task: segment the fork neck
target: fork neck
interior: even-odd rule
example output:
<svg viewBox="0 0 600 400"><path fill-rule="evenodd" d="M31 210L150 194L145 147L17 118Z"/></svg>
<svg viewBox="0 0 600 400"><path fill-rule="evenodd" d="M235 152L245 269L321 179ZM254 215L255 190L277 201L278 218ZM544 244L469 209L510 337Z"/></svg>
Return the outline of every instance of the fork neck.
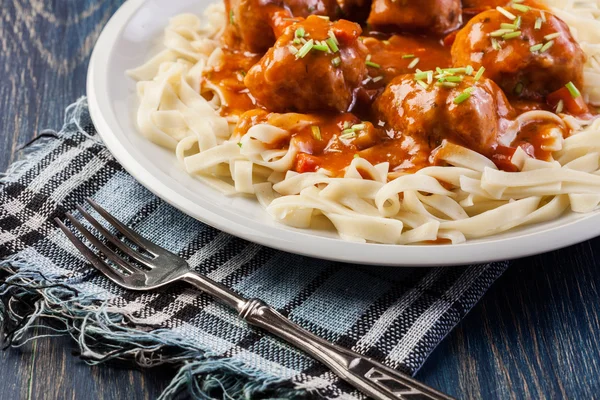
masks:
<svg viewBox="0 0 600 400"><path fill-rule="evenodd" d="M189 272L184 275L183 280L186 282L211 295L225 304L237 310L239 314L242 311L247 301L242 297L227 287L209 278L193 272Z"/></svg>

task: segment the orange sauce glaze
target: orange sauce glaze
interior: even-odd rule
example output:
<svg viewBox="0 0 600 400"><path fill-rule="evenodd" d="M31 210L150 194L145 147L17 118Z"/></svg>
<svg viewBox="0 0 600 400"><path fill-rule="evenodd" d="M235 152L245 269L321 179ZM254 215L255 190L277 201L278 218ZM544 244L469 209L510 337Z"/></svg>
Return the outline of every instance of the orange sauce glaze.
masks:
<svg viewBox="0 0 600 400"><path fill-rule="evenodd" d="M366 32L362 39L371 56L371 61L378 64L380 68L369 67L369 76L358 94L358 100L351 113L329 114L275 114L259 108L243 83L244 76L251 66L260 60L262 55L224 47L224 65L208 74L205 79L220 88L227 103L220 110L223 116L239 116L236 133L243 134L253 125L266 122L290 131L293 143L300 151L293 169L299 172L312 172L320 168L330 171L335 175L341 175L354 157L362 157L374 164L382 162L390 162L390 172L413 172L428 165L435 164L433 146L417 139L391 131L371 114L371 103L391 79L399 74L414 73L416 68L423 70L452 67L450 51L452 40L407 33L384 35L374 32ZM521 147L530 155L540 159L547 159L550 153L541 149L544 140L541 134L554 126L530 124L526 126L509 147L498 146L491 158L501 169L514 170L510 160L517 146ZM508 2L502 0L471 0L472 8L464 9L466 20L479 12ZM273 12L271 26L277 35L296 20L288 17L287 12ZM510 99L512 105L518 113L539 109L550 109L545 103ZM358 130L352 140L345 139L343 131L354 125L365 125L365 129ZM272 148L288 148L290 141L274 144ZM412 69L408 66L418 57L419 63ZM540 4L527 0L526 4L543 8ZM316 136L313 126L320 127Z"/></svg>

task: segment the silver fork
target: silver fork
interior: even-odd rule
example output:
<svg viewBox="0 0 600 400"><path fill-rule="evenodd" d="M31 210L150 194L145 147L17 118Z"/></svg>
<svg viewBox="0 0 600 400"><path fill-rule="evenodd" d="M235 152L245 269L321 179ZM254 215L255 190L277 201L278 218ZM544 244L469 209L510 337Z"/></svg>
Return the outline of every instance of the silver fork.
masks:
<svg viewBox="0 0 600 400"><path fill-rule="evenodd" d="M110 224L142 251L136 250L109 232L92 216L81 207L76 207L82 216L105 238L131 259L136 261L138 265L124 258L108 247L70 214L65 214L76 230L80 232L100 253L119 268L115 268L100 257L88 247L58 218L55 221L75 247L88 259L93 266L116 284L129 290L144 291L156 289L177 281L184 281L209 294L236 310L244 320L273 334L301 349L327 366L341 378L365 394L375 399L388 400L403 399L410 400L440 399L448 400L450 397L415 380L411 377L352 351L333 344L301 328L259 299L246 299L221 284L193 271L185 260L144 238L125 226L91 199L87 199L88 203Z"/></svg>

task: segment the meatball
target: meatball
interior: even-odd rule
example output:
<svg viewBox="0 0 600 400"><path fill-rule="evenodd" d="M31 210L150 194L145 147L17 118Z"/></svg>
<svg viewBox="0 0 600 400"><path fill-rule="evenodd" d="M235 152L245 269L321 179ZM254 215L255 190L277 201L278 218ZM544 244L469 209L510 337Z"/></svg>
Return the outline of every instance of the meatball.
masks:
<svg viewBox="0 0 600 400"><path fill-rule="evenodd" d="M288 27L272 48L266 53L260 61L251 68L245 78L244 83L260 105L272 111L279 112L344 111L349 109L353 102L356 90L367 73L366 61L367 49L358 38L362 31L359 25L345 20L340 20L332 23L328 19L316 16L309 16L305 21Z"/></svg>
<svg viewBox="0 0 600 400"><path fill-rule="evenodd" d="M334 18L340 10L335 0L225 0L228 22L223 41L231 47L241 47L246 50L257 53L264 53L275 43L276 39L287 26L292 24L295 17L298 21L309 15L322 15Z"/></svg>
<svg viewBox="0 0 600 400"><path fill-rule="evenodd" d="M458 33L451 49L453 64L457 66L471 65L477 69L481 66L485 67L485 76L493 80L510 96L518 96L529 99L540 100L547 94L560 88L571 81L578 87L582 88L585 55L570 33L569 28L563 21L548 12L521 6L525 12L513 9L508 11L515 19L510 18L497 10L489 10L479 14L469 21Z"/></svg>
<svg viewBox="0 0 600 400"><path fill-rule="evenodd" d="M374 112L382 120L399 136L410 136L428 143L431 148L438 146L445 139L486 155L490 154L496 146L501 134L514 116L514 112L503 93L494 82L485 78L477 80L470 76L462 76L462 82L446 82L439 85L433 83L428 85L423 81L417 81L414 74L395 77L374 104Z"/></svg>
<svg viewBox="0 0 600 400"><path fill-rule="evenodd" d="M462 14L461 0L373 0L370 14L367 21L369 25L383 29L392 27L396 27L405 30L427 31L438 34L441 34L460 27Z"/></svg>

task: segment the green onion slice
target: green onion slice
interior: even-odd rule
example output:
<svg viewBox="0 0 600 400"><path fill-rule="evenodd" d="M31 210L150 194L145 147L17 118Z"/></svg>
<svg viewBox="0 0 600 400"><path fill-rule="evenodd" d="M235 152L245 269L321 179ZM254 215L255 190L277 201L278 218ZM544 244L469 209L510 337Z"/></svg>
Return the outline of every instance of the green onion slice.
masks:
<svg viewBox="0 0 600 400"><path fill-rule="evenodd" d="M565 85L565 86L569 91L572 97L575 98L581 96L581 93L573 83L574 82L570 82Z"/></svg>
<svg viewBox="0 0 600 400"><path fill-rule="evenodd" d="M516 32L507 33L503 35L502 34L502 38L506 40L511 39L513 39L518 37L521 35L521 31L514 31Z"/></svg>
<svg viewBox="0 0 600 400"><path fill-rule="evenodd" d="M319 126L313 125L311 128L312 134L315 139L321 141L322 139L320 128Z"/></svg>
<svg viewBox="0 0 600 400"><path fill-rule="evenodd" d="M341 63L341 59L340 57L336 57L332 59L331 62L335 67L339 66Z"/></svg>
<svg viewBox="0 0 600 400"><path fill-rule="evenodd" d="M289 52L294 55L295 55L300 51L297 48L291 45L289 45L288 48Z"/></svg>
<svg viewBox="0 0 600 400"><path fill-rule="evenodd" d="M414 58L416 56L413 54L406 54L401 57L404 59Z"/></svg>
<svg viewBox="0 0 600 400"><path fill-rule="evenodd" d="M482 66L481 66L478 71L474 77L474 80L477 81L482 77L484 72L485 72L485 68Z"/></svg>
<svg viewBox="0 0 600 400"><path fill-rule="evenodd" d="M339 51L339 47L331 37L329 37L326 41L326 42L328 46L331 50L334 53Z"/></svg>
<svg viewBox="0 0 600 400"><path fill-rule="evenodd" d="M314 41L315 40L311 39L305 43L296 54L296 59L299 59L305 57L310 51L313 47L314 45Z"/></svg>
<svg viewBox="0 0 600 400"><path fill-rule="evenodd" d="M295 33L295 37L297 38L301 38L304 37L305 33L305 32L304 28L300 27L301 28L296 29Z"/></svg>
<svg viewBox="0 0 600 400"><path fill-rule="evenodd" d="M367 60L366 59L365 64L370 67L379 69L380 67L380 65L369 60Z"/></svg>
<svg viewBox="0 0 600 400"><path fill-rule="evenodd" d="M497 6L496 9L498 11L511 20L515 20L516 18L516 16L505 9L499 6Z"/></svg>
<svg viewBox="0 0 600 400"><path fill-rule="evenodd" d="M516 31L513 29L499 29L495 31L494 31L489 34L492 37L500 37L508 33L511 33Z"/></svg>
<svg viewBox="0 0 600 400"><path fill-rule="evenodd" d="M552 40L561 36L561 33L559 32L554 32L556 33L549 34L545 36L544 35L544 39L548 41Z"/></svg>
<svg viewBox="0 0 600 400"><path fill-rule="evenodd" d="M414 58L408 66L408 68L412 68L416 67L417 63L418 64L420 60L417 56L417 58Z"/></svg>
<svg viewBox="0 0 600 400"><path fill-rule="evenodd" d="M233 10L230 10L229 15L229 21L231 25L234 25L235 23L234 18L234 14Z"/></svg>
<svg viewBox="0 0 600 400"><path fill-rule="evenodd" d="M536 52L540 50L544 45L540 43L541 44L537 44L530 47L530 52Z"/></svg>
<svg viewBox="0 0 600 400"><path fill-rule="evenodd" d="M465 69L465 74L468 75L472 75L474 71L474 68L470 65L468 65Z"/></svg>
<svg viewBox="0 0 600 400"><path fill-rule="evenodd" d="M456 97L453 101L455 104L459 104L465 101L471 97L471 94L474 89L475 88L472 87L465 89L461 94Z"/></svg>
<svg viewBox="0 0 600 400"><path fill-rule="evenodd" d="M548 41L550 42L545 43L541 49L539 50L542 52L544 52L551 48L554 44L554 41L552 40Z"/></svg>
<svg viewBox="0 0 600 400"><path fill-rule="evenodd" d="M312 49L325 52L328 52L330 49L328 45L326 43L317 41L313 46Z"/></svg>
<svg viewBox="0 0 600 400"><path fill-rule="evenodd" d="M536 30L540 30L542 25L542 19L538 17L535 22L534 29Z"/></svg>
<svg viewBox="0 0 600 400"><path fill-rule="evenodd" d="M426 89L428 88L428 84L422 80L417 80L417 84L418 84L424 88Z"/></svg>
<svg viewBox="0 0 600 400"><path fill-rule="evenodd" d="M524 13L529 11L530 9L531 8L525 5L519 4L513 4L510 6L514 9Z"/></svg>

